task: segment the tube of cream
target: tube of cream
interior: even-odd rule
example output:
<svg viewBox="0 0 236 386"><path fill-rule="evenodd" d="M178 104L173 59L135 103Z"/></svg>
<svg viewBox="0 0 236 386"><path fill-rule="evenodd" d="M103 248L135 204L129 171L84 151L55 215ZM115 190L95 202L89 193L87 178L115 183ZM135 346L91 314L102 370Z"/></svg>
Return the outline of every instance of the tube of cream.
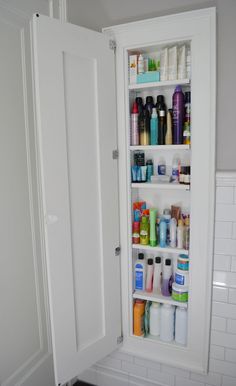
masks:
<svg viewBox="0 0 236 386"><path fill-rule="evenodd" d="M133 165L131 168L132 178L132 182L137 182L137 170L138 166L137 165Z"/></svg>
<svg viewBox="0 0 236 386"><path fill-rule="evenodd" d="M168 48L165 48L161 50L160 65L160 79L161 81L168 80Z"/></svg>
<svg viewBox="0 0 236 386"><path fill-rule="evenodd" d="M146 182L146 176L147 166L142 166L140 167L141 169L141 180L142 182Z"/></svg>
<svg viewBox="0 0 236 386"><path fill-rule="evenodd" d="M184 45L180 47L178 51L178 79L185 79L186 77L186 46Z"/></svg>
<svg viewBox="0 0 236 386"><path fill-rule="evenodd" d="M176 80L177 78L177 46L176 46L169 48L168 53L168 79L171 80Z"/></svg>

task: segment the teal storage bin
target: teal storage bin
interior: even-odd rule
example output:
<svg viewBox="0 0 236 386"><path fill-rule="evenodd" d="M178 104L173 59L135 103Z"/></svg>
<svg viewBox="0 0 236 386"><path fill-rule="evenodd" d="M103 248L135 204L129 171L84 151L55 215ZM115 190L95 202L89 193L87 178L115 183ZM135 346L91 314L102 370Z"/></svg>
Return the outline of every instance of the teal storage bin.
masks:
<svg viewBox="0 0 236 386"><path fill-rule="evenodd" d="M157 82L160 81L160 72L158 71L150 71L142 74L138 74L137 77L137 81L138 85L140 83Z"/></svg>

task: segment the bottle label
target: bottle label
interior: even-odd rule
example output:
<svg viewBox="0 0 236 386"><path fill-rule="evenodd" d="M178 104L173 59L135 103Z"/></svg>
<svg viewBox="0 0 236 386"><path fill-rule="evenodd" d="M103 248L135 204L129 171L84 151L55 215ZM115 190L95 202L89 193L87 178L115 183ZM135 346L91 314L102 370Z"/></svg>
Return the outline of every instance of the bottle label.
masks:
<svg viewBox="0 0 236 386"><path fill-rule="evenodd" d="M135 289L138 290L143 290L143 271L136 271L135 284Z"/></svg>
<svg viewBox="0 0 236 386"><path fill-rule="evenodd" d="M180 285L184 285L185 283L185 279L184 275L181 275L177 273L175 275L175 282Z"/></svg>

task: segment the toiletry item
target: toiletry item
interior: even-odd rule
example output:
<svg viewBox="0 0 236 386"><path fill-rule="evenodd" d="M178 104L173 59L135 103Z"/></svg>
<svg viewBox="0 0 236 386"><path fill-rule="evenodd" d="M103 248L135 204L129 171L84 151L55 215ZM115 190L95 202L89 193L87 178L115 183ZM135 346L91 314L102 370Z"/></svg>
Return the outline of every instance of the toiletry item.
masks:
<svg viewBox="0 0 236 386"><path fill-rule="evenodd" d="M134 304L133 311L133 334L137 336L143 336L144 334L144 320L145 306L145 302L142 300L137 299Z"/></svg>
<svg viewBox="0 0 236 386"><path fill-rule="evenodd" d="M185 113L184 124L183 139L183 143L186 144L190 144L191 142L191 131L190 133L191 127L191 92L189 91L187 92L185 92Z"/></svg>
<svg viewBox="0 0 236 386"><path fill-rule="evenodd" d="M132 243L135 244L139 244L140 242L140 222L134 221L132 225Z"/></svg>
<svg viewBox="0 0 236 386"><path fill-rule="evenodd" d="M180 47L179 46L178 53L178 79L185 79L186 77L186 46L184 45Z"/></svg>
<svg viewBox="0 0 236 386"><path fill-rule="evenodd" d="M189 46L187 49L186 65L186 73L187 79L191 79L191 49Z"/></svg>
<svg viewBox="0 0 236 386"><path fill-rule="evenodd" d="M159 243L161 248L165 248L167 245L167 224L164 218L161 218L159 226Z"/></svg>
<svg viewBox="0 0 236 386"><path fill-rule="evenodd" d="M162 341L169 342L173 341L174 337L174 321L175 307L169 304L163 304L161 307L161 321L160 338Z"/></svg>
<svg viewBox="0 0 236 386"><path fill-rule="evenodd" d="M142 111L143 111L144 106L143 108L143 102L142 97L136 97L135 100L136 104L137 102L138 110L138 114Z"/></svg>
<svg viewBox="0 0 236 386"><path fill-rule="evenodd" d="M174 139L173 143L176 144L182 144L183 142L183 134L184 114L184 95L182 91L181 85L177 85L175 89L172 100L173 106L173 131Z"/></svg>
<svg viewBox="0 0 236 386"><path fill-rule="evenodd" d="M129 83L131 84L135 84L137 81L137 75L138 59L137 55L130 55L129 58Z"/></svg>
<svg viewBox="0 0 236 386"><path fill-rule="evenodd" d="M188 287L181 285L178 284L174 282L173 284L172 282L172 299L179 302L187 302L188 300Z"/></svg>
<svg viewBox="0 0 236 386"><path fill-rule="evenodd" d="M191 168L190 166L186 166L185 171L184 177L183 179L183 183L186 185L190 185L190 180Z"/></svg>
<svg viewBox="0 0 236 386"><path fill-rule="evenodd" d="M138 57L138 74L140 74L144 73L144 58L142 54L141 53Z"/></svg>
<svg viewBox="0 0 236 386"><path fill-rule="evenodd" d="M177 222L175 218L171 218L170 223L170 247L175 248L176 248L177 240L176 241L177 235Z"/></svg>
<svg viewBox="0 0 236 386"><path fill-rule="evenodd" d="M172 268L171 259L167 258L164 263L162 277L162 285L161 292L163 296L171 296L172 286L173 277L172 276Z"/></svg>
<svg viewBox="0 0 236 386"><path fill-rule="evenodd" d="M146 99L145 109L148 110L150 119L151 119L152 113L154 107L153 98L152 96L147 96Z"/></svg>
<svg viewBox="0 0 236 386"><path fill-rule="evenodd" d="M149 113L147 109L145 109L141 112L140 113L138 119L138 124L140 136L140 145L145 146L145 145L149 145L150 141L150 118Z"/></svg>
<svg viewBox="0 0 236 386"><path fill-rule="evenodd" d="M180 344L185 345L187 344L187 326L188 312L186 308L182 307L176 307L175 320L175 341Z"/></svg>
<svg viewBox="0 0 236 386"><path fill-rule="evenodd" d="M165 48L161 50L160 63L160 80L163 81L168 80L168 48Z"/></svg>
<svg viewBox="0 0 236 386"><path fill-rule="evenodd" d="M146 202L144 201L138 201L140 202L135 202L133 203L133 207L134 221L140 222L141 221L141 217L143 214L144 210L146 210Z"/></svg>
<svg viewBox="0 0 236 386"><path fill-rule="evenodd" d="M170 226L171 214L170 209L167 208L163 210L163 217L165 220L167 225L167 229L166 240L167 246L170 245Z"/></svg>
<svg viewBox="0 0 236 386"><path fill-rule="evenodd" d="M147 336L149 333L149 327L150 315L150 311L151 301L146 301L145 307L144 322L144 336Z"/></svg>
<svg viewBox="0 0 236 386"><path fill-rule="evenodd" d="M176 80L177 78L177 46L175 46L168 49L168 80Z"/></svg>
<svg viewBox="0 0 236 386"><path fill-rule="evenodd" d="M157 209L151 208L150 211L150 218L149 216L150 222L150 245L153 246L153 247L157 245L156 234L156 225Z"/></svg>
<svg viewBox="0 0 236 386"><path fill-rule="evenodd" d="M138 176L138 170L139 166L135 165L134 164L131 168L131 176L132 182L137 182Z"/></svg>
<svg viewBox="0 0 236 386"><path fill-rule="evenodd" d="M158 143L158 117L155 106L152 110L152 112L150 124L150 144L153 145L157 145Z"/></svg>
<svg viewBox="0 0 236 386"><path fill-rule="evenodd" d="M166 173L166 164L165 159L161 157L158 162L157 170L157 174L160 175L165 175Z"/></svg>
<svg viewBox="0 0 236 386"><path fill-rule="evenodd" d="M140 166L144 166L145 164L145 153L142 151L135 151L134 154L134 164Z"/></svg>
<svg viewBox="0 0 236 386"><path fill-rule="evenodd" d="M173 159L172 166L172 182L179 183L180 166L180 158L177 156L176 155Z"/></svg>
<svg viewBox="0 0 236 386"><path fill-rule="evenodd" d="M161 305L160 303L152 302L150 309L150 318L149 329L150 335L157 336L161 335L160 334L161 313Z"/></svg>
<svg viewBox="0 0 236 386"><path fill-rule="evenodd" d="M143 245L148 245L149 243L149 228L148 217L144 216L142 216L140 226L140 244Z"/></svg>
<svg viewBox="0 0 236 386"><path fill-rule="evenodd" d="M178 257L177 262L177 267L179 270L188 271L189 269L189 258L188 256L184 254L180 254Z"/></svg>
<svg viewBox="0 0 236 386"><path fill-rule="evenodd" d="M175 282L180 285L187 286L189 285L189 272L187 271L177 269L175 273Z"/></svg>
<svg viewBox="0 0 236 386"><path fill-rule="evenodd" d="M172 143L172 109L168 109L167 116L167 127L165 137L165 144L167 145L171 145Z"/></svg>
<svg viewBox="0 0 236 386"><path fill-rule="evenodd" d="M185 222L184 239L184 247L187 251L189 249L190 239L190 222L189 217L186 217Z"/></svg>
<svg viewBox="0 0 236 386"><path fill-rule="evenodd" d="M151 182L151 177L152 177L154 172L153 167L153 161L149 159L148 161L147 159L146 166L147 168L146 175L147 179L146 177L147 182Z"/></svg>
<svg viewBox="0 0 236 386"><path fill-rule="evenodd" d="M146 178L147 166L140 166L141 170L141 180L142 182L146 182Z"/></svg>
<svg viewBox="0 0 236 386"><path fill-rule="evenodd" d="M177 235L177 248L178 248L182 249L183 247L184 230L183 220L181 219L178 220Z"/></svg>
<svg viewBox="0 0 236 386"><path fill-rule="evenodd" d="M139 138L138 121L138 106L136 102L134 102L133 105L131 115L131 145L137 146L138 144L139 146Z"/></svg>
<svg viewBox="0 0 236 386"><path fill-rule="evenodd" d="M153 288L153 271L154 273L153 259L149 258L147 262L147 268L146 285L146 291L148 292L152 292Z"/></svg>
<svg viewBox="0 0 236 386"><path fill-rule="evenodd" d="M160 293L161 291L161 282L162 272L161 261L161 257L157 256L158 257L155 257L154 269L153 286L153 293Z"/></svg>
<svg viewBox="0 0 236 386"><path fill-rule="evenodd" d="M180 184L184 184L184 177L186 172L186 168L185 166L181 166L180 171L179 178L179 182Z"/></svg>
<svg viewBox="0 0 236 386"><path fill-rule="evenodd" d="M136 183L137 182L141 182L142 180L141 170L141 166L137 166Z"/></svg>
<svg viewBox="0 0 236 386"><path fill-rule="evenodd" d="M165 144L166 126L166 106L164 100L164 96L162 95L158 95L157 98L156 108L158 116L158 143L159 145L163 145Z"/></svg>
<svg viewBox="0 0 236 386"><path fill-rule="evenodd" d="M181 212L180 207L172 205L171 208L171 217L173 217L177 220L175 221L178 222L178 220L180 217Z"/></svg>
<svg viewBox="0 0 236 386"><path fill-rule="evenodd" d="M144 254L143 253L139 253L138 255L138 259L136 260L134 269L135 275L135 290L142 290L144 291L146 287L146 262L144 258Z"/></svg>

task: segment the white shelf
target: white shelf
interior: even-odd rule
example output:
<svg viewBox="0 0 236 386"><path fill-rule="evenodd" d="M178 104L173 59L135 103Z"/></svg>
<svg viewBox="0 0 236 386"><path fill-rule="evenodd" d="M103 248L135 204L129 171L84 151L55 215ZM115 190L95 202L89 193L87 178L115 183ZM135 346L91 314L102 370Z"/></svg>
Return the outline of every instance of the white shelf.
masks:
<svg viewBox="0 0 236 386"><path fill-rule="evenodd" d="M176 145L172 144L174 145L149 145L141 146L143 145L133 146L131 144L130 149L131 151L140 150L154 150L152 151L161 150L169 151L172 150L190 150L190 145L180 144L181 145Z"/></svg>
<svg viewBox="0 0 236 386"><path fill-rule="evenodd" d="M153 82L137 84L130 84L129 86L129 90L136 90L149 89L165 87L169 87L179 85L186 85L190 84L190 79L179 79L181 80L168 81L170 80L165 81Z"/></svg>
<svg viewBox="0 0 236 386"><path fill-rule="evenodd" d="M133 244L132 243L132 247L133 249L144 250L151 252L156 252L174 254L184 254L188 255L189 253L189 251L185 249L181 249L168 247L162 248L159 246L157 246L153 247L149 245Z"/></svg>
<svg viewBox="0 0 236 386"><path fill-rule="evenodd" d="M158 189L171 190L177 190L190 191L190 185L181 184L173 183L149 183L145 182L147 183L132 183L131 186L133 188L151 189L155 189L160 190Z"/></svg>
<svg viewBox="0 0 236 386"><path fill-rule="evenodd" d="M180 302L173 300L171 296L169 297L161 295L163 294L158 294L152 293L145 291L138 291L136 290L133 294L133 298L136 299L146 300L155 302L168 304L176 306L179 306L187 308L188 304L187 302Z"/></svg>

